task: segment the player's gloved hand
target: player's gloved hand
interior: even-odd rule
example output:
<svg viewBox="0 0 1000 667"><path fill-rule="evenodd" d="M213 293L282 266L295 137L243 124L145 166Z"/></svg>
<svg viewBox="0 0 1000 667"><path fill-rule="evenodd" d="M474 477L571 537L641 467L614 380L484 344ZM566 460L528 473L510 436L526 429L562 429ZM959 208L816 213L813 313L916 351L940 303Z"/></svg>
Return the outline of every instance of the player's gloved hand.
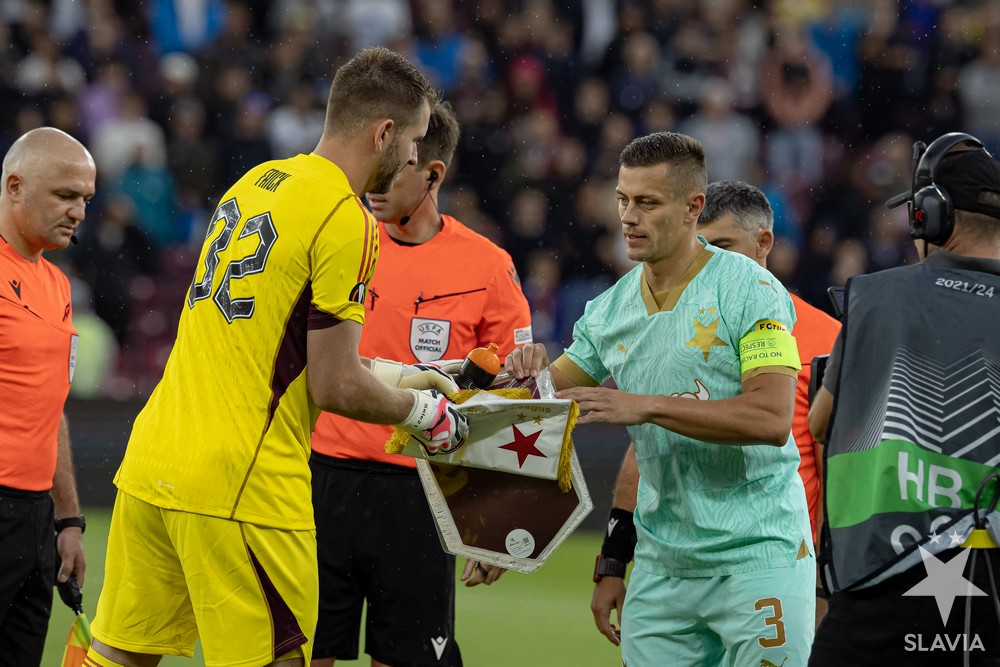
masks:
<svg viewBox="0 0 1000 667"><path fill-rule="evenodd" d="M464 444L469 430L468 420L440 391L433 389L420 391L410 389L414 397L414 403L409 415L399 426L413 435L424 447L429 455L452 453Z"/></svg>
<svg viewBox="0 0 1000 667"><path fill-rule="evenodd" d="M449 359L447 360L439 360L433 363L434 365L446 373L452 376L457 375L460 371L465 359Z"/></svg>
<svg viewBox="0 0 1000 667"><path fill-rule="evenodd" d="M452 395L459 390L457 385L447 371L434 364L423 364L409 365L394 361L378 358L371 360L370 368L377 378L388 385L401 388L421 390L436 389L447 395Z"/></svg>

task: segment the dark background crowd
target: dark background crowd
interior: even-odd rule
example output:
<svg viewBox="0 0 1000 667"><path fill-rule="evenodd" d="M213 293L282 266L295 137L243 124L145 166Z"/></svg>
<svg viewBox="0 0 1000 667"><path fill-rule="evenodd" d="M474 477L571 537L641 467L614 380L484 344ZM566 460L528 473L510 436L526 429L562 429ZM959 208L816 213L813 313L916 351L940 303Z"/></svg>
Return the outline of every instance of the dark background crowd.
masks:
<svg viewBox="0 0 1000 667"><path fill-rule="evenodd" d="M146 0L3 0L0 4L0 152L22 133L41 124L59 127L84 141L98 166L98 191L73 249L51 255L73 278L76 323L83 335L74 394L124 398L148 394L162 371L208 220L221 193L253 164L312 150L321 132L326 94L335 68L363 46L386 45L404 54L420 67L456 108L464 134L442 195L442 209L504 246L513 256L533 310L534 339L564 345L585 302L633 266L624 256L614 193L619 151L636 135L666 129L698 137L706 148L710 179L742 179L763 188L775 208L777 243L768 266L786 285L819 307L829 308L825 289L854 275L914 261L904 209L885 210L885 199L909 186L912 142L954 130L970 131L998 155L1000 139L1000 4L994 0L392 0Z"/></svg>

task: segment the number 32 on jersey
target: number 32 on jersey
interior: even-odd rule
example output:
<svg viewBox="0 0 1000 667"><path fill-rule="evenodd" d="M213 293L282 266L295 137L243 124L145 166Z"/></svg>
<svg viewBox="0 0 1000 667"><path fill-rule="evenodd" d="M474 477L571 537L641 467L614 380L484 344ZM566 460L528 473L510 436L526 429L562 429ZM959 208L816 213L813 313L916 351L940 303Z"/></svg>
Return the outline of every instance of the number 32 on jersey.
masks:
<svg viewBox="0 0 1000 667"><path fill-rule="evenodd" d="M230 324L237 318L249 318L253 316L255 301L253 297L233 299L231 295L231 281L262 272L277 238L277 232L269 212L257 215L247 220L237 239L243 239L256 235L259 240L255 252L228 262L216 286L215 277L220 264L220 256L229 246L242 216L235 198L220 204L209 226L207 237L211 237L216 230L220 220L224 222L221 232L209 246L204 257L204 274L199 282L197 269L188 296L188 308L193 308L198 301L208 298L214 292L213 301Z"/></svg>

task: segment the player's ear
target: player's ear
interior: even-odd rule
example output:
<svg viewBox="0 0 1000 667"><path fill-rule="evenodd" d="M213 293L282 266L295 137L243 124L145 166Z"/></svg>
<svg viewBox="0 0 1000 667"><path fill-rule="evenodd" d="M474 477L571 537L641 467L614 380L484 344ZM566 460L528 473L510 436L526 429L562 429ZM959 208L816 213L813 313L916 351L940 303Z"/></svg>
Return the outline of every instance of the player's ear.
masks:
<svg viewBox="0 0 1000 667"><path fill-rule="evenodd" d="M386 118L380 120L375 123L373 128L374 138L374 144L377 151L381 152L387 148L391 143L392 133L395 128L394 120L390 118Z"/></svg>
<svg viewBox="0 0 1000 667"><path fill-rule="evenodd" d="M767 257L774 244L774 233L770 230L764 229L758 231L756 242L756 260L762 260Z"/></svg>
<svg viewBox="0 0 1000 667"><path fill-rule="evenodd" d="M688 208L685 218L685 222L696 224L698 219L704 208L705 204L705 194L702 192L694 192L688 197L687 204Z"/></svg>

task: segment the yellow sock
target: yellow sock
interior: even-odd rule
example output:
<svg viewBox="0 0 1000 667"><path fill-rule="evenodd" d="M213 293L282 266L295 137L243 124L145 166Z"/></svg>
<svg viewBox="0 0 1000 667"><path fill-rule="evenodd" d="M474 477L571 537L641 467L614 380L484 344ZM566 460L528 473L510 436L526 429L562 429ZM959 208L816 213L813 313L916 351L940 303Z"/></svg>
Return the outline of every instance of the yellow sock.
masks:
<svg viewBox="0 0 1000 667"><path fill-rule="evenodd" d="M92 646L88 651L83 663L82 667L124 667L124 666L116 662L97 653L95 649Z"/></svg>

